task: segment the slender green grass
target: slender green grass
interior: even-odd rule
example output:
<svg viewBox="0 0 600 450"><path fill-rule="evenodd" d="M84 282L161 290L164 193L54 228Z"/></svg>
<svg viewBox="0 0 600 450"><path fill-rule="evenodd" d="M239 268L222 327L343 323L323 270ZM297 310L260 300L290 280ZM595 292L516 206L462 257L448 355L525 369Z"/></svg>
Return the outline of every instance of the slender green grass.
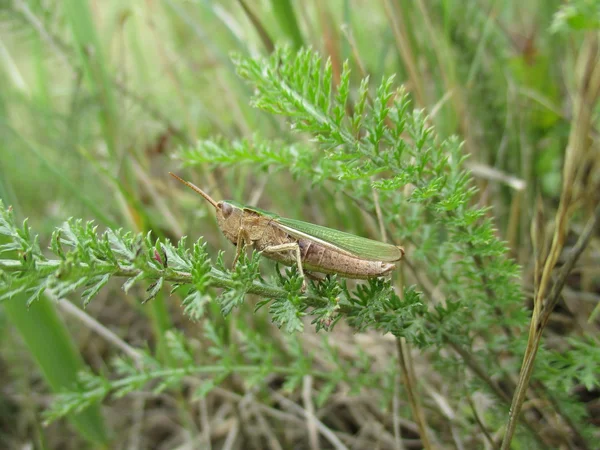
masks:
<svg viewBox="0 0 600 450"><path fill-rule="evenodd" d="M105 51L98 38L89 3L76 0L67 0L64 4L64 12L74 37L74 48L84 69L87 81L90 85L92 94L97 96L99 108L98 113L102 127L104 138L110 153L116 153L119 133L119 123L118 107L114 90L109 77L111 70L108 66L104 56Z"/></svg>
<svg viewBox="0 0 600 450"><path fill-rule="evenodd" d="M44 377L54 392L77 389L79 372L84 369L84 363L65 325L58 315L52 301L44 297L28 307L26 300L22 295L3 303L4 310L10 322L19 332L29 351L31 356L37 363ZM109 438L109 432L102 417L100 405L91 405L80 412L69 414L69 420L81 435L99 448L108 448Z"/></svg>
<svg viewBox="0 0 600 450"><path fill-rule="evenodd" d="M291 0L282 0L280 1L274 0L270 2L273 12L280 27L280 32L290 40L294 48L299 49L304 45L304 40L301 33L295 8Z"/></svg>

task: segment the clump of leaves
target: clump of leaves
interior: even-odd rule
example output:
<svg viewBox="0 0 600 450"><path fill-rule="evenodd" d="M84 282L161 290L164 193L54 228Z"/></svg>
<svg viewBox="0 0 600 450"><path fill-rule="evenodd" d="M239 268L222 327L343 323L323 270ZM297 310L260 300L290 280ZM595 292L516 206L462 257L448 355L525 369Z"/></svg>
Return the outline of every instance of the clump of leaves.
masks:
<svg viewBox="0 0 600 450"><path fill-rule="evenodd" d="M9 237L10 241L0 247L0 252L9 254L13 258L0 260L0 301L23 292L29 294L29 302L35 301L45 289L58 299L79 291L86 306L112 277L126 278L122 287L127 293L134 284L145 281L148 286L143 301L149 301L168 283L172 284L171 294L182 289L184 310L194 318L199 318L210 288L224 288L215 298L224 315L229 315L234 308L242 304L247 294L258 294L266 299L258 303L257 308L267 305L277 326L290 332L303 330L303 323L300 319L309 313L316 317L314 322L327 322L337 320L340 314L349 312L357 302L365 304L374 291L384 297L395 295L390 284L375 280L370 281L370 291L360 287L353 293L341 288L334 279L322 284L312 284L306 295L301 292L302 281L294 267L288 269L284 275L278 272L271 282L266 282L259 273L260 254L255 252L249 257L244 252L234 270L226 269L221 252L213 265L206 251L206 246L200 239L189 249L185 237L175 245L168 241L153 241L150 234L144 235L108 229L101 234L93 223L70 219L53 233L50 249L55 255L55 259L48 259L40 249L37 236L33 236L26 220L20 228L15 224L13 212L4 208L0 200L0 234ZM326 296L325 292L336 292L341 295L335 297L335 309L331 308L331 295ZM420 303L420 298L413 296L410 301Z"/></svg>
<svg viewBox="0 0 600 450"><path fill-rule="evenodd" d="M45 413L46 420L51 421L71 413L78 412L93 404L108 397L116 399L135 391L148 390L155 394L191 382L194 389L192 400L204 397L216 386L232 375L242 376L249 388L262 384L268 375L285 377L285 390L293 391L300 386L303 378L309 375L322 382L324 387L317 399L319 405L323 404L340 383L357 385L356 380L360 380L360 386L378 385L387 387L380 394L383 398L392 394L395 371L392 363L383 371L369 372L372 359L366 355L358 361L352 361L339 357L338 352L334 347L327 344L327 337L324 337L325 356L330 363L327 371L317 369L313 357L296 339L288 339L287 344L291 359L282 360L280 352L276 351L272 342L265 340L263 336L242 326L237 329L234 345L210 322L206 322L204 328L205 344L202 349L202 356L191 346L188 338L180 333L170 331L167 335L167 344L171 360L167 363L154 358L146 352L140 352L136 357L118 358L112 362L112 372L117 376L113 379L90 373L82 373L78 390L62 393ZM204 364L197 364L199 359L203 360Z"/></svg>

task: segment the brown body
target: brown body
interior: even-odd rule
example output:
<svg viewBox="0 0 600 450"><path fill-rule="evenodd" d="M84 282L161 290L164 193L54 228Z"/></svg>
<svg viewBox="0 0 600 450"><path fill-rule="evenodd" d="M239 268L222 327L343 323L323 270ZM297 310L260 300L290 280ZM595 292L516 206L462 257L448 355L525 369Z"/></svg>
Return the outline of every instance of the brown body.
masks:
<svg viewBox="0 0 600 450"><path fill-rule="evenodd" d="M387 274L395 268L395 264L379 261L374 261L357 258L307 239L293 237L274 220L248 209L241 209L224 203L222 207L217 209L217 218L219 226L227 238L236 246L242 243L237 241L243 239L246 245L250 245L260 251L264 251L265 256L286 265L292 265L297 262L296 257L293 250L270 252L268 248L285 244L297 244L300 250L301 261L305 271L339 275L347 278L364 279L379 277Z"/></svg>

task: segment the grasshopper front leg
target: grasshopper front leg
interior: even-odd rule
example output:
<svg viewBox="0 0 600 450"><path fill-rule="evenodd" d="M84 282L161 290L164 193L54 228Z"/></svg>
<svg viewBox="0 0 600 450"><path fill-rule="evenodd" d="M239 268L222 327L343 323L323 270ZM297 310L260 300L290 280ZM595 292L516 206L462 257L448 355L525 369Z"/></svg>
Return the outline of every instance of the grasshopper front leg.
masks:
<svg viewBox="0 0 600 450"><path fill-rule="evenodd" d="M295 255L297 265L299 273L302 278L302 292L306 291L306 283L301 258L301 254L299 245L295 242L291 242L293 243L289 243L271 246L264 248L263 252L270 253L277 253L289 251L293 251Z"/></svg>
<svg viewBox="0 0 600 450"><path fill-rule="evenodd" d="M245 249L246 246L252 246L252 242L247 234L246 230L241 226L238 234L236 248L236 254L232 265L232 269L235 269L237 263L241 254Z"/></svg>

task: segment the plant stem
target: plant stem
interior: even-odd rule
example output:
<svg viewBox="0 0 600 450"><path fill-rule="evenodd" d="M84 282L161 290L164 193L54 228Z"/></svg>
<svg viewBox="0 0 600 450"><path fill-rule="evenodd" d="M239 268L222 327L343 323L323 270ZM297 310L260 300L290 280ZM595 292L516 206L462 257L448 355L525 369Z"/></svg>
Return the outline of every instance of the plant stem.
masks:
<svg viewBox="0 0 600 450"><path fill-rule="evenodd" d="M505 434L501 449L508 450L515 431L518 417L523 404L533 369L535 360L544 329L554 308L558 302L560 294L569 274L588 243L600 220L600 204L596 207L595 214L588 221L582 234L561 269L548 297L544 302L537 320L532 319L530 332L532 336L528 344L524 358L518 384L513 397Z"/></svg>
<svg viewBox="0 0 600 450"><path fill-rule="evenodd" d="M423 413L422 405L420 404L415 377L413 370L412 360L410 356L410 349L403 337L396 337L396 344L399 362L407 392L412 413L418 427L422 445L425 450L429 450L433 448L431 445L427 432L427 427L425 417Z"/></svg>

